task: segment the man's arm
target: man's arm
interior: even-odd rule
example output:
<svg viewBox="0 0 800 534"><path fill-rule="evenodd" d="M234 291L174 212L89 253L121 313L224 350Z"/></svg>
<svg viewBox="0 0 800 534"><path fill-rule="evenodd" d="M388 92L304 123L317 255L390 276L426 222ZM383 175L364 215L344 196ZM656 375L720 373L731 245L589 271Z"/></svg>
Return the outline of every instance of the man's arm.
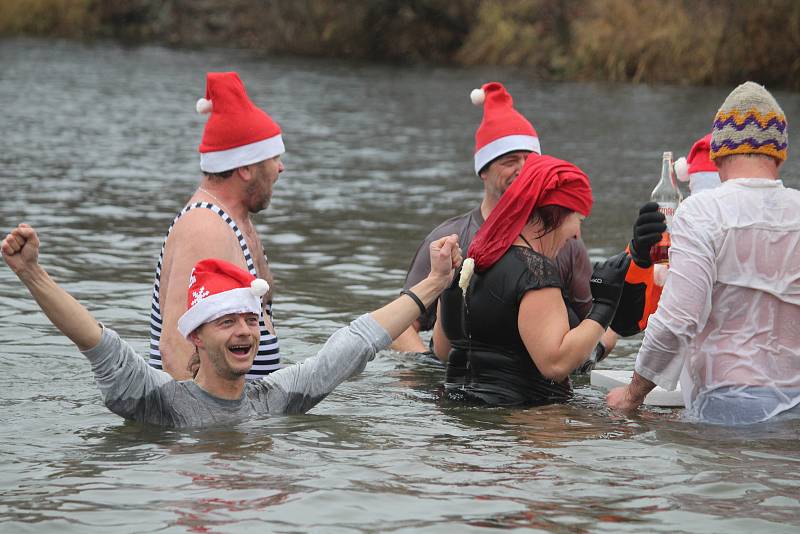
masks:
<svg viewBox="0 0 800 534"><path fill-rule="evenodd" d="M715 256L713 234L719 223L714 213L706 213L700 202L690 198L677 211L671 225L670 275L661 295L658 307L649 320L645 335L636 360L634 378L630 385L612 390L608 397L609 406L625 410L638 406L650 390L657 385L669 390L675 389L682 371L690 342L705 326L711 307L711 292L716 279Z"/></svg>
<svg viewBox="0 0 800 534"><path fill-rule="evenodd" d="M167 241L164 264L162 268L160 301L161 305L162 331L159 347L161 353L163 369L177 380L186 380L192 378L188 365L195 350L193 345L180 335L177 329L177 321L187 308L187 294L191 272L194 266L198 261L209 258L220 258L246 269L241 249L233 233L224 221L209 210L197 209L188 212L182 216L174 227Z"/></svg>
<svg viewBox="0 0 800 534"><path fill-rule="evenodd" d="M27 288L49 320L82 351L96 346L100 340L102 328L86 308L53 281L48 274L38 263L40 243L37 235L33 228L25 224L21 224L6 236L0 247L4 260Z"/></svg>
<svg viewBox="0 0 800 534"><path fill-rule="evenodd" d="M344 380L362 371L367 362L373 358L375 354L403 332L419 313L418 304L408 295L402 295L393 301L379 309L362 316L348 326L337 331L325 344L318 354L298 364L286 367L267 376L264 381L267 394L266 405L270 413L304 413L319 402ZM454 269L462 262L456 234L434 242L430 247L433 264L429 276L410 290L427 306L431 306L449 283Z"/></svg>
<svg viewBox="0 0 800 534"><path fill-rule="evenodd" d="M106 405L114 412L126 418L143 419L146 400L156 398L149 394L170 379L166 374L151 368L125 343L110 331L105 331L85 307L54 282L38 262L40 242L36 233L29 225L21 224L5 238L0 246L4 260L28 289L50 321L81 350L90 362Z"/></svg>

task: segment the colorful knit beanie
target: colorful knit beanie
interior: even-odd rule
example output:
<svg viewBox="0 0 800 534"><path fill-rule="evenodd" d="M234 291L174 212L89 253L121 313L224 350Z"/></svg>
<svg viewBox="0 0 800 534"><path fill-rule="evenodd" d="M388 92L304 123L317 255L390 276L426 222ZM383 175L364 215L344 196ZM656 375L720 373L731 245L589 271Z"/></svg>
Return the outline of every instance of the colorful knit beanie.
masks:
<svg viewBox="0 0 800 534"><path fill-rule="evenodd" d="M764 154L781 161L786 160L788 145L788 132L785 114L771 94L762 86L749 81L740 85L730 93L716 114L712 128L712 138L710 148L710 159L715 160L721 157L737 154Z"/></svg>

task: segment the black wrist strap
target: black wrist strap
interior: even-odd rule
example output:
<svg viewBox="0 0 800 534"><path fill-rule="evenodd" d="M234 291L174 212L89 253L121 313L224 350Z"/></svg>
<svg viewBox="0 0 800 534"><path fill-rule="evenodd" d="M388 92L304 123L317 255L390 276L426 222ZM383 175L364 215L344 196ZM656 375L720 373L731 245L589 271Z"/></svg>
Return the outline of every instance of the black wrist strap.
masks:
<svg viewBox="0 0 800 534"><path fill-rule="evenodd" d="M427 309L419 297L414 293L411 290L405 289L400 292L401 295L405 295L409 297L416 303L420 310L420 314L423 315L427 312Z"/></svg>

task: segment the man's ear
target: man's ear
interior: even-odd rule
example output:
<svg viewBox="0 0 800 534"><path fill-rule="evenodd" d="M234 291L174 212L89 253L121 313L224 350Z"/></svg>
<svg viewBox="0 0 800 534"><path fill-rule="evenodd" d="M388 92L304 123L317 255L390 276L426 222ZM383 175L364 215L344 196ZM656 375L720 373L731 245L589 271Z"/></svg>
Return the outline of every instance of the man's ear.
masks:
<svg viewBox="0 0 800 534"><path fill-rule="evenodd" d="M236 169L237 174L241 180L247 183L253 179L253 174L251 171L251 165L246 165Z"/></svg>
<svg viewBox="0 0 800 534"><path fill-rule="evenodd" d="M199 327L189 334L188 339L196 348L203 348L203 342L199 335Z"/></svg>

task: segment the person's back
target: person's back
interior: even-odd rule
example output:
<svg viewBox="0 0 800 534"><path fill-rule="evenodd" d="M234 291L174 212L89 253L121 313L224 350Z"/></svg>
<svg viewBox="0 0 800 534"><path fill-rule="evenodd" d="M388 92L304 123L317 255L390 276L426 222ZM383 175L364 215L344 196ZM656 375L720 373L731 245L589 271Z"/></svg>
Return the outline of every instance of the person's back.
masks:
<svg viewBox="0 0 800 534"><path fill-rule="evenodd" d="M728 180L717 189L687 199L681 207L680 217L676 217L674 233L695 232L699 246L708 248L714 260L708 268L680 273L685 276L714 276L710 300L696 305L702 306L701 317L707 318L700 323L682 375L682 386L688 401L689 413L697 415L715 408L711 405L720 397L740 396L744 386L756 386L760 389L748 388L748 395L765 395L775 401L757 405L757 410L781 410L800 402L800 191L784 187L781 181L761 178ZM662 297L670 300L668 309L681 309L682 300L690 300L692 295L671 293ZM681 246L681 238L672 246Z"/></svg>
<svg viewBox="0 0 800 534"><path fill-rule="evenodd" d="M640 405L647 393L657 385L672 390L680 380L689 418L717 424L748 424L764 421L800 406L800 192L785 187L779 178L788 150L787 124L784 112L766 88L748 81L733 90L716 113L712 129L709 158L717 165L722 186L688 198L677 210L671 227L670 272L655 314L649 320L630 385L609 391L608 402L613 409L630 410Z"/></svg>

